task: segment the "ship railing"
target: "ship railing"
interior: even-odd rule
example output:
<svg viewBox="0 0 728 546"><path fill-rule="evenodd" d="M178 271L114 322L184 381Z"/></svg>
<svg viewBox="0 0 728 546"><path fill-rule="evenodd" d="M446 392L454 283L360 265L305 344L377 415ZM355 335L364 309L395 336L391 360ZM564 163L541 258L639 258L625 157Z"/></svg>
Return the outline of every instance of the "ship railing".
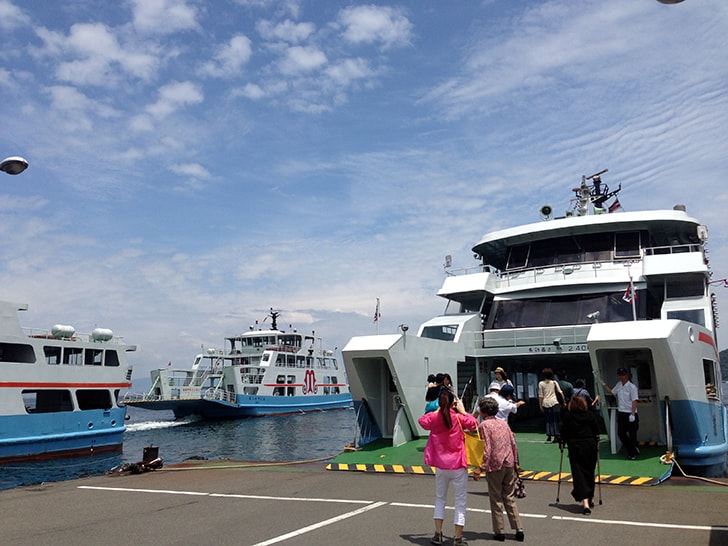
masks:
<svg viewBox="0 0 728 546"><path fill-rule="evenodd" d="M235 402L235 392L229 392L224 389L212 388L208 388L203 395L203 398L210 400L217 400L226 402L231 403Z"/></svg>
<svg viewBox="0 0 728 546"><path fill-rule="evenodd" d="M585 345L591 325L577 325L579 326L534 328L503 329L474 332L474 349L533 347L541 346L555 348L564 346Z"/></svg>
<svg viewBox="0 0 728 546"><path fill-rule="evenodd" d="M102 340L95 337L91 334L74 332L72 336L66 337L55 335L49 330L29 327L23 327L22 330L24 334L28 337L39 339L50 339L60 341L67 341L87 343L94 343L112 345L125 345L124 337L114 335L110 340Z"/></svg>
<svg viewBox="0 0 728 546"><path fill-rule="evenodd" d="M644 256L654 256L693 253L704 255L704 248L702 244L696 243L677 244L649 247L644 247L631 253L619 255L608 252L599 257L593 256L591 260L575 260L529 267L515 268L503 271L489 264L484 264L458 269L446 268L446 275L455 276L479 273L490 273L495 279L495 287L510 287L515 285L548 282L570 279L577 279L622 276L629 277L629 272L625 270L625 265L633 265L641 263Z"/></svg>
<svg viewBox="0 0 728 546"><path fill-rule="evenodd" d="M157 401L162 399L160 395L144 393L138 393L126 392L122 400L124 402L132 402L153 401Z"/></svg>
<svg viewBox="0 0 728 546"><path fill-rule="evenodd" d="M462 268L453 269L448 267L445 270L447 276L455 276L472 274L477 273L491 273L500 277L501 271L494 267L490 265L484 264L479 264L479 265Z"/></svg>
<svg viewBox="0 0 728 546"><path fill-rule="evenodd" d="M653 255L676 254L680 253L703 252L702 244L692 243L690 244L680 244L663 246L647 247L644 250L645 255Z"/></svg>

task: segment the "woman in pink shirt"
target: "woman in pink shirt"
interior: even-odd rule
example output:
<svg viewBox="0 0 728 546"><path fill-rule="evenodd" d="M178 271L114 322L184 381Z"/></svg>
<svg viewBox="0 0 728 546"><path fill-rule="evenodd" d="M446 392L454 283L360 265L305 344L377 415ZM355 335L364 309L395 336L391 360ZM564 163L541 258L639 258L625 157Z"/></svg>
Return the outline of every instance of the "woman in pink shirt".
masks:
<svg viewBox="0 0 728 546"><path fill-rule="evenodd" d="M465 545L462 535L465 519L467 495L467 462L464 441L464 430L475 430L478 424L475 418L464 410L462 402L447 388L442 388L438 398L439 410L424 414L419 420L419 424L430 433L424 452L425 464L436 467L435 481L436 497L434 512L435 530L431 543L436 545L443 544L442 528L449 484L453 483L455 511L454 515L455 535L453 539L453 545Z"/></svg>

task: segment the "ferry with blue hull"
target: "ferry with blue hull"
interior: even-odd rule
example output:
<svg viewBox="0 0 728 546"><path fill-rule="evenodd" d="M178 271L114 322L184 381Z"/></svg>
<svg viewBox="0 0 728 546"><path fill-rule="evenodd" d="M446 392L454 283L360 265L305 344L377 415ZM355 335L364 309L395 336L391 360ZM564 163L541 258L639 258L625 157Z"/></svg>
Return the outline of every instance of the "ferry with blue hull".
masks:
<svg viewBox="0 0 728 546"><path fill-rule="evenodd" d="M639 441L665 446L665 460L677 462L684 470L709 477L725 473L728 448L728 424L716 337L717 311L707 252L708 229L677 204L672 210L624 212L617 196L622 186L612 191L600 180L606 170L587 177L573 191L572 206L556 219L549 204L540 208L541 221L485 234L472 248L477 265L459 270L452 268L450 256L446 257L444 282L437 294L446 300L445 313L422 324L414 337L403 324L398 334L353 337L342 350L364 441L380 435L397 445L428 434L416 423L424 408L424 387L428 373L450 373L465 402L472 405L479 395L485 394L497 367L503 368L515 387L517 398L527 402L510 421L515 430L534 430L541 418L536 392L543 368L551 368L571 380L584 379L588 391L601 397L600 411L613 454L621 449L616 433L616 402L601 385L615 386L618 368L626 368L639 391Z"/></svg>
<svg viewBox="0 0 728 546"><path fill-rule="evenodd" d="M251 326L248 332L225 338L225 349L210 349L196 357L191 368L179 369L170 366L151 371L152 386L146 394L126 394L125 401L129 405L155 410L171 410L177 418L195 416L206 419L226 419L300 413L352 408L352 400L344 369L335 355L335 351L324 348L323 341L311 334L279 330L277 326L278 311L270 310L271 326L269 330Z"/></svg>
<svg viewBox="0 0 728 546"><path fill-rule="evenodd" d="M2 301L0 305L0 463L97 454L122 450L126 408L119 404L120 391L130 388L132 369L126 359L126 352L137 350L135 346L125 344L108 329L98 328L88 335L77 334L72 326L57 324L50 330L24 330L19 323L18 311L27 310L28 305Z"/></svg>

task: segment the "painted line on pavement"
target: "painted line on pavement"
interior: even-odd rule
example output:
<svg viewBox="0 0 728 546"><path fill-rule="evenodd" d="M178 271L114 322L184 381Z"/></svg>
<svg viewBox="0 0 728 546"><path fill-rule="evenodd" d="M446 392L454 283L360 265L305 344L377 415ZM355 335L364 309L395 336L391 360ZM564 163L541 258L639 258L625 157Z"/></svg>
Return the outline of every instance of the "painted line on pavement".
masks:
<svg viewBox="0 0 728 546"><path fill-rule="evenodd" d="M79 489L86 489L110 491L152 493L183 495L219 497L226 498L235 498L259 500L300 501L354 504L370 504L375 501L344 499L310 498L270 496L234 494L213 493L189 491L161 490L150 489L128 488L89 486L78 486Z"/></svg>
<svg viewBox="0 0 728 546"><path fill-rule="evenodd" d="M636 522L621 520L605 520L586 518L581 518L565 516L552 516L553 520L576 521L584 523L607 524L625 526L648 527L687 530L714 531L723 531L728 532L728 526L695 525L683 524L675 524L644 522Z"/></svg>
<svg viewBox="0 0 728 546"><path fill-rule="evenodd" d="M306 533L358 515L368 511L389 504L386 502L377 502L358 509L320 522L280 536L261 542L255 544L252 546L266 546L292 538Z"/></svg>
<svg viewBox="0 0 728 546"><path fill-rule="evenodd" d="M375 501L356 499L338 499L264 496L256 495L229 494L171 490L90 486L78 486L78 489L125 492L166 494L177 495L204 496L222 498L235 498L259 500L300 501L351 504L367 504L364 507L275 538L259 543L253 546L263 546L279 542L357 515L378 507L386 505L409 508L434 509L434 505L427 504ZM546 514L534 514L520 513L521 517L541 519L550 519L562 521L571 521L583 523L654 528L659 528L702 531L717 531L728 532L728 526L697 525L626 521L564 516L550 516ZM467 508L467 512L482 513L491 513L490 509ZM454 509L448 505L447 509Z"/></svg>

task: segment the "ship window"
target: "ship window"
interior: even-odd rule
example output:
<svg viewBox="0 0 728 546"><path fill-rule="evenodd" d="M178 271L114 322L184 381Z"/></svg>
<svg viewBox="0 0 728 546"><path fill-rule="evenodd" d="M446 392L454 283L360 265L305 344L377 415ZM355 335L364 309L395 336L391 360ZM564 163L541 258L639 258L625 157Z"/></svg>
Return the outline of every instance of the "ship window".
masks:
<svg viewBox="0 0 728 546"><path fill-rule="evenodd" d="M330 383L331 381L329 376L324 376L323 379L324 386L323 389L323 394L325 395L329 395L330 393Z"/></svg>
<svg viewBox="0 0 728 546"><path fill-rule="evenodd" d="M548 307L546 313L545 324L575 324L579 322L578 315L579 305L575 305L574 302L561 300L563 299L554 298Z"/></svg>
<svg viewBox="0 0 728 546"><path fill-rule="evenodd" d="M65 348L63 355L63 363L71 365L83 365L83 349L79 348Z"/></svg>
<svg viewBox="0 0 728 546"><path fill-rule="evenodd" d="M290 396L295 396L296 387L295 386L288 386L287 389L287 395ZM287 384L291 385L295 383L295 375L288 375L287 378Z"/></svg>
<svg viewBox="0 0 728 546"><path fill-rule="evenodd" d="M51 365L56 365L60 364L61 360L61 347L51 346L44 346L44 355L46 360L46 364Z"/></svg>
<svg viewBox="0 0 728 546"><path fill-rule="evenodd" d="M696 310L683 310L667 311L667 319L674 319L681 320L705 326L705 317L704 312L701 308Z"/></svg>
<svg viewBox="0 0 728 546"><path fill-rule="evenodd" d="M638 257L640 254L640 237L639 232L624 232L615 234L615 257Z"/></svg>
<svg viewBox="0 0 728 546"><path fill-rule="evenodd" d="M610 233L596 233L585 236L579 236L577 239L578 243L584 250L584 261L589 262L593 262L606 261L610 260L614 244L614 236Z"/></svg>
<svg viewBox="0 0 728 546"><path fill-rule="evenodd" d="M304 368L305 366L305 357L303 356L297 356L296 359L296 367L299 368Z"/></svg>
<svg viewBox="0 0 728 546"><path fill-rule="evenodd" d="M268 363L270 358L270 354L268 353L264 353L261 358L262 362L266 364Z"/></svg>
<svg viewBox="0 0 728 546"><path fill-rule="evenodd" d="M706 395L708 399L719 400L716 382L716 377L715 362L708 359L703 359L703 367L706 389Z"/></svg>
<svg viewBox="0 0 728 546"><path fill-rule="evenodd" d="M84 365L102 365L103 350L97 349L85 349L85 358Z"/></svg>
<svg viewBox="0 0 728 546"><path fill-rule="evenodd" d="M557 253L558 251L558 263L574 263L582 261L582 251L576 239L572 237L562 237L557 240L558 246Z"/></svg>
<svg viewBox="0 0 728 546"><path fill-rule="evenodd" d="M557 240L545 240L532 244L530 259L528 263L530 267L541 267L558 263L557 255L558 257Z"/></svg>
<svg viewBox="0 0 728 546"><path fill-rule="evenodd" d="M439 325L437 326L428 326L424 327L420 337L448 341L453 341L457 332L458 326L456 325Z"/></svg>
<svg viewBox="0 0 728 546"><path fill-rule="evenodd" d="M336 376L332 376L331 379L332 386L331 389L331 393L334 394L340 394L340 388L338 385L338 377Z"/></svg>
<svg viewBox="0 0 728 546"><path fill-rule="evenodd" d="M5 362L30 363L36 363L35 354L31 345L10 343L0 343L0 361Z"/></svg>
<svg viewBox="0 0 728 546"><path fill-rule="evenodd" d="M588 324L593 323L586 316L599 312L598 322L615 322L633 320L631 304L623 299L624 292L606 294L558 297L529 300L505 300L494 302L493 320L489 327L493 329L518 328L550 326L560 326L572 324ZM644 317L644 290L637 291L636 310L638 318Z"/></svg>
<svg viewBox="0 0 728 546"><path fill-rule="evenodd" d="M276 382L277 386L273 389L273 396L285 396L285 387L280 385L285 385L285 375L277 375Z"/></svg>
<svg viewBox="0 0 728 546"><path fill-rule="evenodd" d="M306 357L306 368L313 368L313 357Z"/></svg>
<svg viewBox="0 0 728 546"><path fill-rule="evenodd" d="M25 406L28 413L50 413L72 411L74 410L70 391L66 390L23 390L22 395Z"/></svg>
<svg viewBox="0 0 728 546"><path fill-rule="evenodd" d="M106 350L106 353L104 363L105 366L116 367L120 366L120 363L117 352L114 350Z"/></svg>
<svg viewBox="0 0 728 546"><path fill-rule="evenodd" d="M530 246L529 244L523 245L515 246L510 249L508 261L506 269L511 269L522 268L526 266L528 258Z"/></svg>
<svg viewBox="0 0 728 546"><path fill-rule="evenodd" d="M109 391L97 389L78 389L76 393L79 409L83 410L100 409L107 410L112 407L111 399Z"/></svg>
<svg viewBox="0 0 728 546"><path fill-rule="evenodd" d="M666 298L670 299L690 297L702 297L705 293L705 283L704 278L700 275L694 275L692 276L682 276L676 279L671 279L666 281Z"/></svg>

